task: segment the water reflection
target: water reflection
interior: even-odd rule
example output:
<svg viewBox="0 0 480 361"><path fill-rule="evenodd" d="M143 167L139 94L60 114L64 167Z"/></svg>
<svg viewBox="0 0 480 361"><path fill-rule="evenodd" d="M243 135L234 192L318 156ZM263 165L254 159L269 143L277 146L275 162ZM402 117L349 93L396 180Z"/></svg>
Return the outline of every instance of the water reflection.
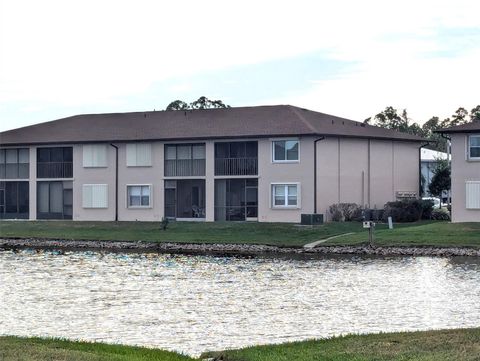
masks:
<svg viewBox="0 0 480 361"><path fill-rule="evenodd" d="M306 260L258 258L248 258L85 252L49 252L24 250L0 252L0 334L51 336L149 346L180 351L195 355L207 350L241 347L261 343L273 343L351 333L476 326L480 326L480 262L476 259L411 257L384 259L353 256Z"/></svg>

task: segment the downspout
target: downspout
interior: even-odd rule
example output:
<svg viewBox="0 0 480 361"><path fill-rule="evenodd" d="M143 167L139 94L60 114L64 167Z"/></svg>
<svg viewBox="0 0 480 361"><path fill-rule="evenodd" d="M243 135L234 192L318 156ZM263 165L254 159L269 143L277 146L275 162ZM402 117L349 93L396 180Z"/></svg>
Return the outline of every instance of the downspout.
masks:
<svg viewBox="0 0 480 361"><path fill-rule="evenodd" d="M314 214L317 214L317 168L317 142L318 142L325 139L325 137L323 136L314 141Z"/></svg>
<svg viewBox="0 0 480 361"><path fill-rule="evenodd" d="M118 220L118 147L112 143L110 143L111 146L115 148L115 222L119 221Z"/></svg>

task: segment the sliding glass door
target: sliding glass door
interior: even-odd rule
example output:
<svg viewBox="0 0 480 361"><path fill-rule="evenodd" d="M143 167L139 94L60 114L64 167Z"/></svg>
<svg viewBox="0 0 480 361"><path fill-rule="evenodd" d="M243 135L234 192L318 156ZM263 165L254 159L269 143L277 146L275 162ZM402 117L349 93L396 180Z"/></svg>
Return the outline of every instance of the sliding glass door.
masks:
<svg viewBox="0 0 480 361"><path fill-rule="evenodd" d="M8 181L6 182L0 182L0 218L5 219L29 219L29 182L25 181Z"/></svg>
<svg viewBox="0 0 480 361"><path fill-rule="evenodd" d="M72 181L46 181L37 183L37 219L72 219L72 210L73 202L72 185Z"/></svg>

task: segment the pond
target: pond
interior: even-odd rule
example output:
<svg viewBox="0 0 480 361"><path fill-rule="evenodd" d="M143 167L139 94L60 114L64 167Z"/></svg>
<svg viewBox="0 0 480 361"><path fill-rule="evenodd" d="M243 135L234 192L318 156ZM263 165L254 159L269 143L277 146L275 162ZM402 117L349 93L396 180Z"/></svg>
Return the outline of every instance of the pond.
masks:
<svg viewBox="0 0 480 361"><path fill-rule="evenodd" d="M248 258L124 253L33 251L0 251L0 335L47 336L156 347L197 355L204 351L324 337L348 333L471 327L480 325L480 260L471 258L439 258L417 257L378 258L353 256L306 259L269 258L265 257Z"/></svg>

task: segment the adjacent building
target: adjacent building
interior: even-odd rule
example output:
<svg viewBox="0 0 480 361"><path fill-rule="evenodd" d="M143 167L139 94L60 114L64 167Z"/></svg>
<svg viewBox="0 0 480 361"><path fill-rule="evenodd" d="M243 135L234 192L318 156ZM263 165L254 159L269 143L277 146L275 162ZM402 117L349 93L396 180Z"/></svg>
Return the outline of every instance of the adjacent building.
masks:
<svg viewBox="0 0 480 361"><path fill-rule="evenodd" d="M440 132L448 136L451 142L451 189L452 211L452 222L480 222L480 122L477 121L461 125L440 130Z"/></svg>
<svg viewBox="0 0 480 361"><path fill-rule="evenodd" d="M429 186L431 182L434 175L434 171L441 160L447 160L447 153L437 151L425 148L421 148L421 175L424 181L423 184L423 190L422 195L425 197L430 197ZM449 192L444 192L442 195L442 202L446 202L448 200Z"/></svg>
<svg viewBox="0 0 480 361"><path fill-rule="evenodd" d="M181 220L220 221L300 222L301 214L323 213L328 221L328 207L333 203L352 202L371 208L382 208L386 202L407 197L417 197L419 193L420 149L423 140L418 137L288 105L183 111L164 111L78 115L0 133L0 218L96 220L101 221L158 221L165 217Z"/></svg>

